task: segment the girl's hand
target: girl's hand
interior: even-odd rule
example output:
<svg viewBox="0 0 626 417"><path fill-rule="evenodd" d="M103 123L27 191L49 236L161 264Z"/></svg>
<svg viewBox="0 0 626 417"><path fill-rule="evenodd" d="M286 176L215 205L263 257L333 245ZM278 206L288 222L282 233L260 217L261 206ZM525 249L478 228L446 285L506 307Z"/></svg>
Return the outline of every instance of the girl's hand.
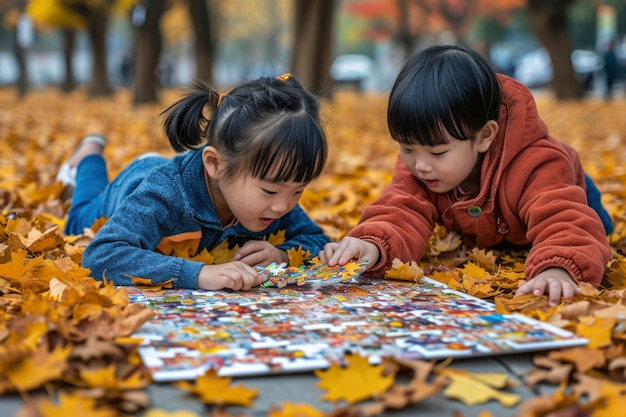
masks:
<svg viewBox="0 0 626 417"><path fill-rule="evenodd" d="M286 252L277 248L268 242L260 240L252 240L245 243L235 254L233 258L236 261L240 261L248 265L253 266L255 265L266 266L274 262L278 263L289 262L288 256Z"/></svg>
<svg viewBox="0 0 626 417"><path fill-rule="evenodd" d="M242 262L239 261L216 265L206 265L202 267L198 276L198 288L205 290L219 290L224 289L243 290L247 290L264 282L265 277L252 267Z"/></svg>
<svg viewBox="0 0 626 417"><path fill-rule="evenodd" d="M580 291L579 286L569 274L564 269L558 268L550 268L542 272L521 286L517 291L516 296L531 294L539 296L548 291L550 306L556 306L560 302L561 296L566 299L573 299L574 295Z"/></svg>
<svg viewBox="0 0 626 417"><path fill-rule="evenodd" d="M363 241L357 238L351 237L345 237L338 242L327 243L319 254L320 260L330 266L342 265L355 258L370 261L365 265L366 270L377 262L380 255L380 251L376 245L370 242Z"/></svg>

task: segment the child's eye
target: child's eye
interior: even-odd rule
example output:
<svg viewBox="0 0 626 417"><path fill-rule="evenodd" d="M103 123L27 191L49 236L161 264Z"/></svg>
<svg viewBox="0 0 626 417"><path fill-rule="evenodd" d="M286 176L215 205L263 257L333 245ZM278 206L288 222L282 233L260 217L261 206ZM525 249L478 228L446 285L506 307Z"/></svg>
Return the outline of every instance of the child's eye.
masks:
<svg viewBox="0 0 626 417"><path fill-rule="evenodd" d="M442 152L431 152L431 155L436 156L441 156L445 154L446 152L444 151Z"/></svg>
<svg viewBox="0 0 626 417"><path fill-rule="evenodd" d="M412 151L412 149L411 148L401 147L401 151L405 153L411 153Z"/></svg>
<svg viewBox="0 0 626 417"><path fill-rule="evenodd" d="M277 193L277 192L262 188L261 190L266 194L269 195L276 195Z"/></svg>

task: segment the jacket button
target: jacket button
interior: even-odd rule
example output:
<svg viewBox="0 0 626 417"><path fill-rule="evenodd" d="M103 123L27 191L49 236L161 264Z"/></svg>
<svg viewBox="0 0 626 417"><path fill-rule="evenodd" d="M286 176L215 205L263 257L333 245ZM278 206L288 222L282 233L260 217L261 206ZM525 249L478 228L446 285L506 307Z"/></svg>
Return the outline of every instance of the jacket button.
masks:
<svg viewBox="0 0 626 417"><path fill-rule="evenodd" d="M468 214L473 217L477 217L482 213L482 209L478 206L471 206L468 210Z"/></svg>

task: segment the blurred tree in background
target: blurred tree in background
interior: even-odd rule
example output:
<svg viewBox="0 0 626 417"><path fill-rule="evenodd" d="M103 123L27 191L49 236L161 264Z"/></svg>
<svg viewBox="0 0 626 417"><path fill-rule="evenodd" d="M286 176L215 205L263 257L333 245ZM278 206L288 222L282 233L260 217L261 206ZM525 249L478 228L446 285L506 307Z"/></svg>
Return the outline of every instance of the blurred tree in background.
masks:
<svg viewBox="0 0 626 417"><path fill-rule="evenodd" d="M74 38L76 30L84 29L88 35L91 42L93 56L92 77L89 91L91 95L96 96L109 95L112 91L107 72L107 61L106 38L108 24L110 15L127 7L130 0L30 0L27 9L28 14L40 24L61 29L65 39L65 49L64 53L66 66L64 89L69 91L74 88L74 83L71 58L74 46Z"/></svg>
<svg viewBox="0 0 626 417"><path fill-rule="evenodd" d="M335 5L334 0L318 0L314 1L296 0L295 5L295 37L293 45L291 64L291 70L300 80L306 86L314 92L321 95L329 95L330 86L331 82L329 72L331 58L332 32L332 27Z"/></svg>
<svg viewBox="0 0 626 417"><path fill-rule="evenodd" d="M6 11L3 21L3 26L12 32L14 37L13 50L18 69L18 75L16 83L19 98L23 96L27 93L29 83L28 79L27 56L27 51L33 40L32 37L33 30L31 21L26 14L26 6L27 0L0 0L0 7Z"/></svg>
<svg viewBox="0 0 626 417"><path fill-rule="evenodd" d="M0 0L0 14L5 32L0 31L0 68L2 68L2 52L10 38L19 76L13 78L20 95L26 92L29 74L41 69L28 68L29 56L41 56L44 50L63 50L64 79L58 82L63 90L72 91L76 82L88 82L90 95L108 95L117 87L129 87L135 104L158 101L160 88L185 84L197 77L227 88L247 78L290 71L300 78L306 86L320 94L326 94L332 85L329 69L334 57L343 54L362 54L374 61L379 81L376 88L385 90L408 54L433 43L454 42L468 44L490 58L495 48L509 47L509 55L525 53L531 48L546 47L553 71L551 87L558 98L579 98L585 94L570 58L574 48L601 51L598 35L598 9L608 4L616 10L616 35L622 36L626 22L626 1L616 0L257 0ZM18 42L20 22L27 28L29 15L37 24L30 42ZM76 54L85 52L84 34L88 40L89 66L86 81L84 59L81 69L77 71ZM508 66L513 66L517 55L508 58ZM34 84L50 83L51 75ZM504 68L508 74L513 68Z"/></svg>

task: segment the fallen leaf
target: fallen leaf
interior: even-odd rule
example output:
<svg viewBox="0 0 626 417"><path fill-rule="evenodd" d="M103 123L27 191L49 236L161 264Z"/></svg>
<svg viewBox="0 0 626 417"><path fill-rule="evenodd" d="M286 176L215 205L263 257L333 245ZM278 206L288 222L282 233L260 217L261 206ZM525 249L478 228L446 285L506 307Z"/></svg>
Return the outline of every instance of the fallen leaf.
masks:
<svg viewBox="0 0 626 417"><path fill-rule="evenodd" d="M490 386L487 382L494 377L492 376L486 379L483 377L476 378L473 373L445 369L439 372L450 378L451 382L444 391L446 397L461 400L466 406L472 406L484 403L494 399L504 406L511 407L517 404L521 401L521 397L516 394L507 393L498 391Z"/></svg>
<svg viewBox="0 0 626 417"><path fill-rule="evenodd" d="M315 370L314 373L319 379L318 387L327 391L322 397L323 400L335 402L343 400L350 404L365 400L383 392L393 384L394 378L394 374L383 375L383 366L379 364L377 365L371 365L367 357L354 354L345 356L346 365L342 366L336 363L332 363L329 368L322 370Z"/></svg>
<svg viewBox="0 0 626 417"><path fill-rule="evenodd" d="M240 384L231 387L230 385L232 378L219 377L215 369L209 369L206 373L195 380L195 386L185 381L181 381L174 385L189 391L199 397L205 404L222 405L235 405L249 407L252 405L252 401L258 394L258 389L249 389Z"/></svg>

